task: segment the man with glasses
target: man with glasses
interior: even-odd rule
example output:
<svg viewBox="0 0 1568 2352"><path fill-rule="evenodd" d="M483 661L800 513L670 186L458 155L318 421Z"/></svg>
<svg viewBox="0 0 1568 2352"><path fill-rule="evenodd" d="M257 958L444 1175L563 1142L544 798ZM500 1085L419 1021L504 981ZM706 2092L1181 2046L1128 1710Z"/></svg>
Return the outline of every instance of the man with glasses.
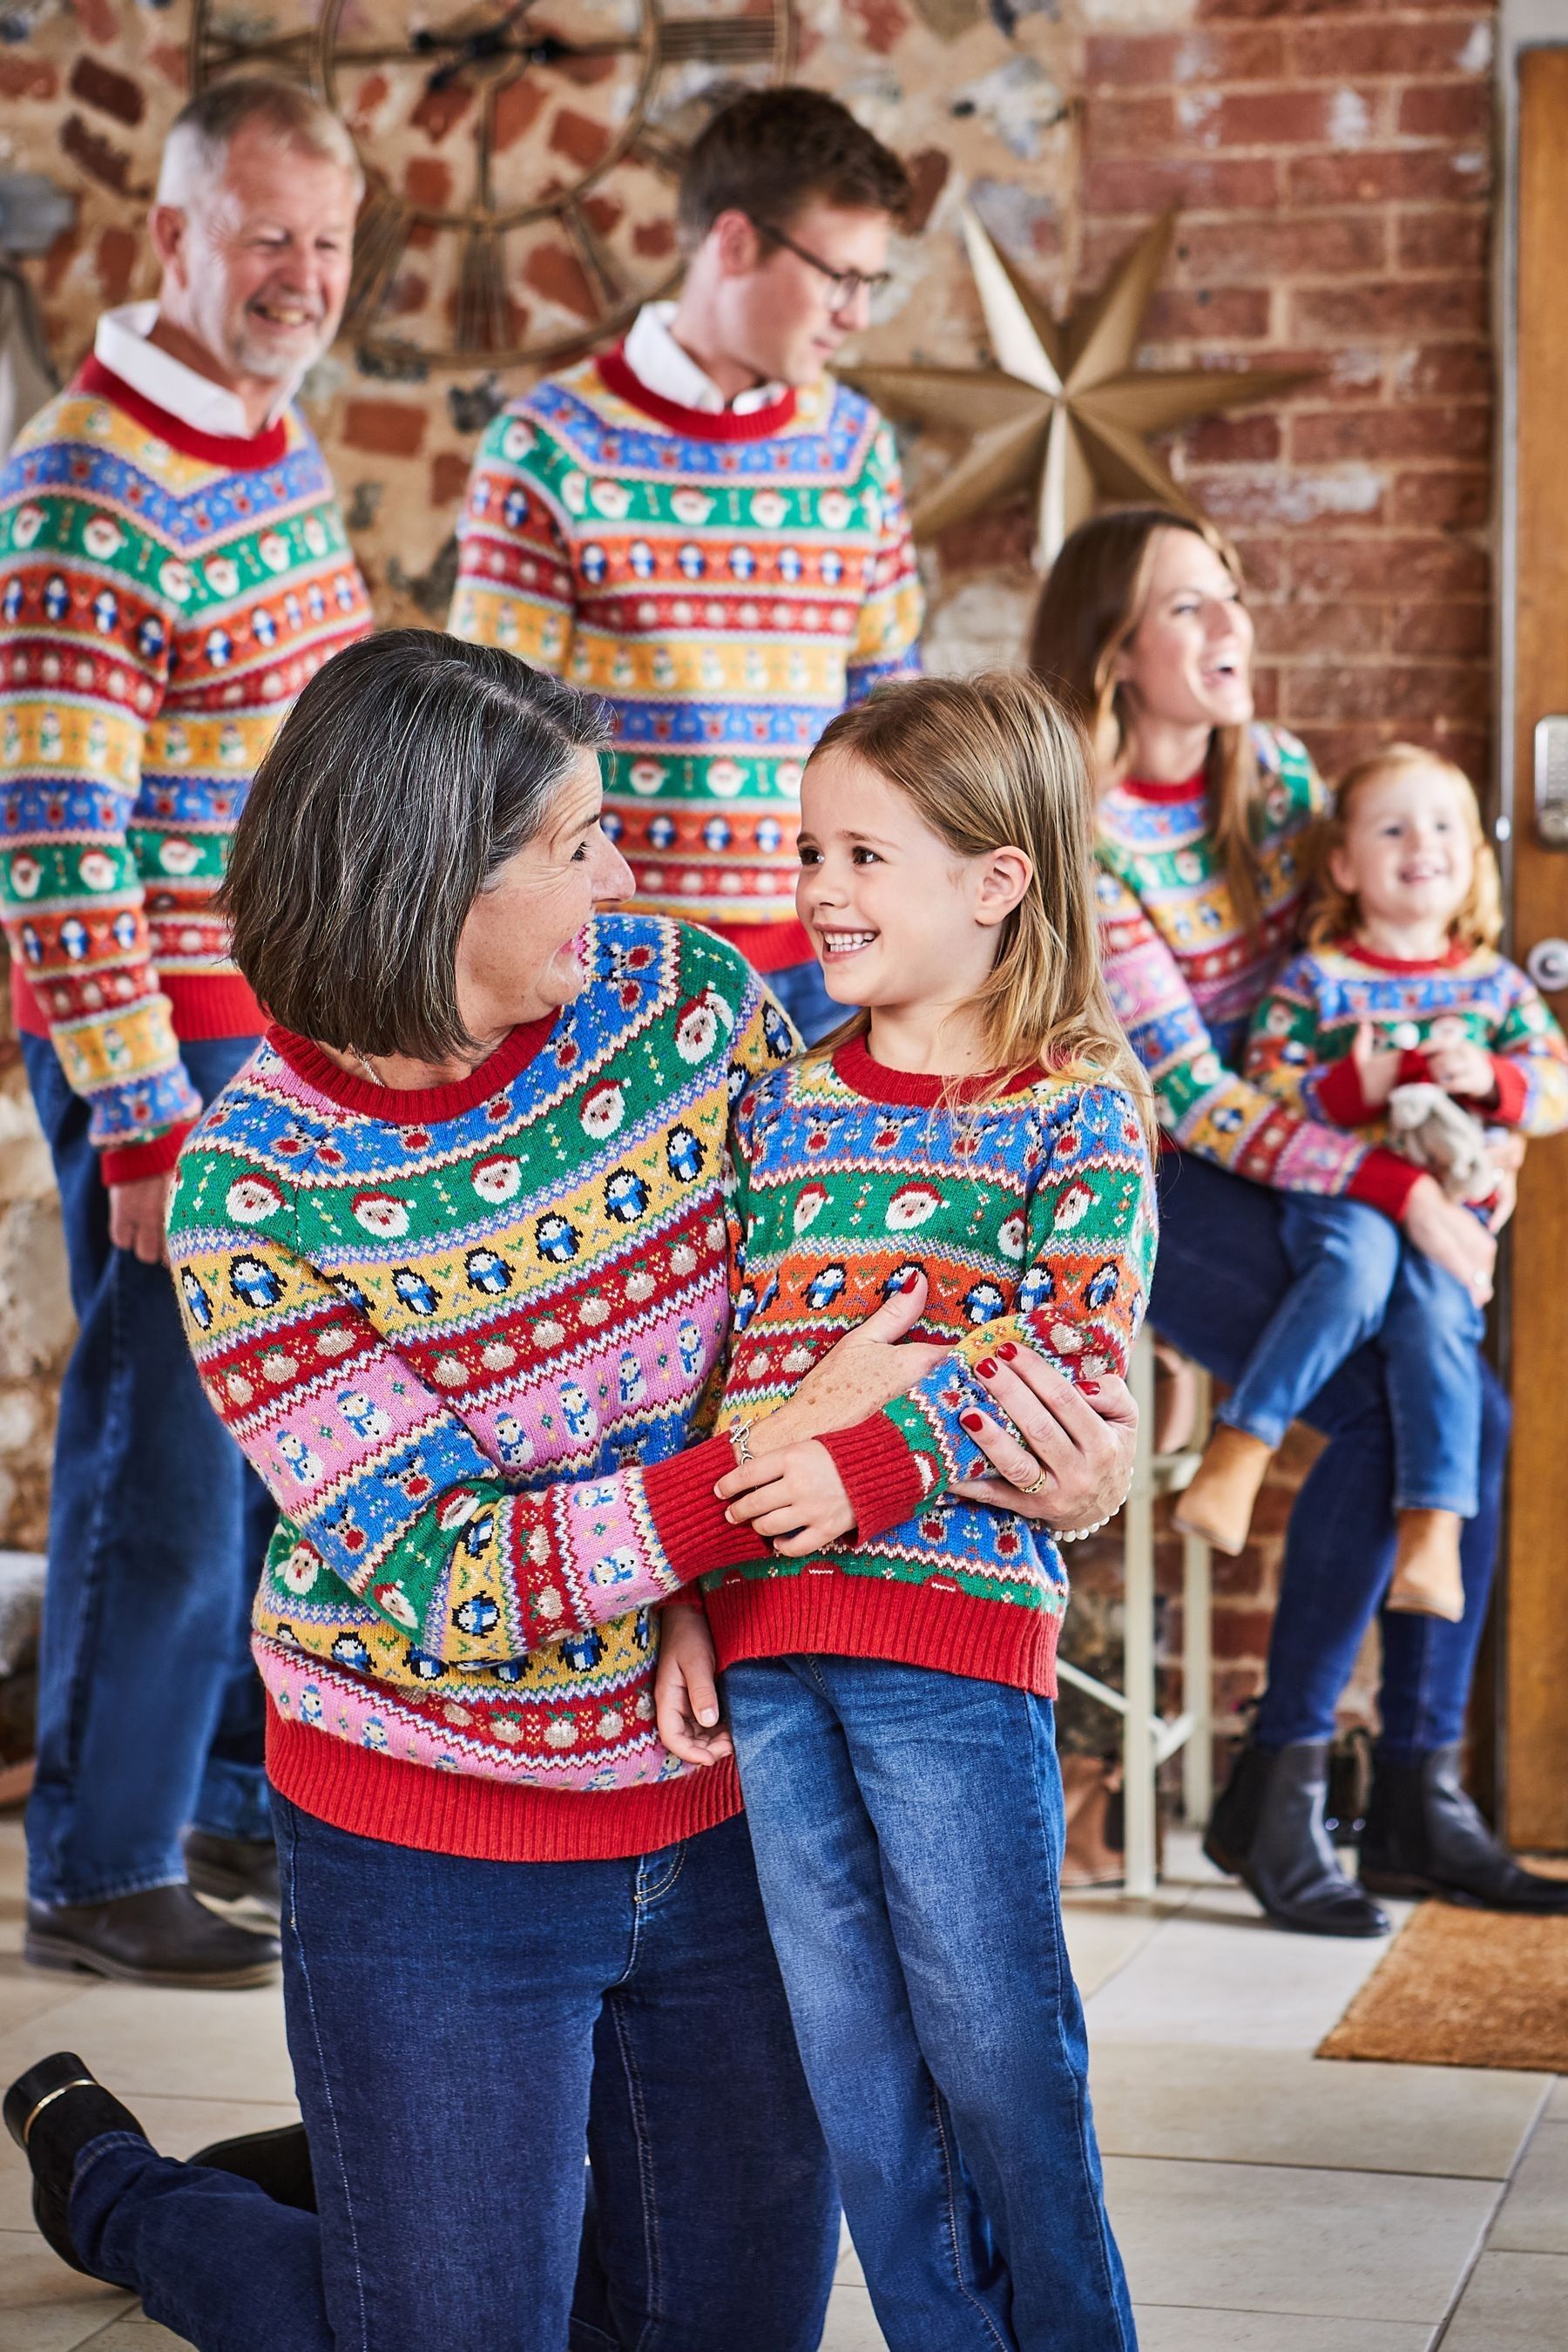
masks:
<svg viewBox="0 0 1568 2352"><path fill-rule="evenodd" d="M826 720L881 680L916 668L921 598L891 434L871 404L826 373L847 337L865 327L910 186L901 163L829 96L795 87L740 96L716 115L689 152L679 189L679 223L690 260L678 301L646 305L622 344L537 385L494 420L477 456L459 529L460 567L449 625L458 635L502 646L607 697L617 714L616 743L605 765L605 826L634 869L640 905L706 924L745 951L810 1040L839 1020L794 907L800 772Z"/></svg>

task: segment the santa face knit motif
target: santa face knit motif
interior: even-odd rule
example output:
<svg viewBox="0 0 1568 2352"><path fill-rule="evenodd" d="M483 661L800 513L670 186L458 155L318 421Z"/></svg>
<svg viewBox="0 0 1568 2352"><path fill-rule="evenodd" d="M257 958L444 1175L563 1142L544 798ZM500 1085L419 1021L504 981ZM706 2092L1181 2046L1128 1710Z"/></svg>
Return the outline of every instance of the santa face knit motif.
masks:
<svg viewBox="0 0 1568 2352"><path fill-rule="evenodd" d="M1029 1344L1072 1379L1125 1372L1153 1264L1155 1229L1149 1156L1131 1101L1117 1086L1040 1076L996 1103L943 1103L942 1081L884 1069L859 1041L760 1082L734 1120L731 1237L734 1328L721 1427L752 1416L790 1393L817 1357L918 1267L930 1286L916 1339L954 1340L953 1357L886 1412L923 1468L924 1498L901 1523L868 1540L851 1480L862 1535L854 1547L806 1560L771 1559L710 1576L704 1597L721 1661L815 1650L902 1661L1054 1693L1054 1654L1068 1589L1058 1549L1043 1526L948 1496L950 1484L990 1470L962 1417L997 1410L971 1370L1005 1344Z"/></svg>
<svg viewBox="0 0 1568 2352"><path fill-rule="evenodd" d="M589 927L589 986L555 1021L516 1032L468 1082L409 1096L343 1076L317 1047L275 1037L207 1112L180 1159L169 1239L188 1336L206 1392L283 1511L255 1611L256 1654L275 1710L268 1752L272 1780L308 1810L364 1833L518 1858L635 1851L682 1835L739 1802L728 1775L683 1773L652 1731L650 1605L678 1591L684 1572L762 1549L725 1525L710 1487L733 1459L724 1443L686 1452L721 1354L728 1307L722 1171L731 1091L789 1055L794 1036L737 953L702 934L649 918L607 917Z"/></svg>
<svg viewBox="0 0 1568 2352"><path fill-rule="evenodd" d="M1202 778L1173 785L1123 782L1102 797L1099 809L1099 895L1105 970L1113 1005L1153 1084L1161 1129L1173 1142L1257 1182L1321 1195L1350 1194L1397 1213L1412 1181L1408 1167L1354 1136L1326 1128L1240 1075L1247 1020L1288 955L1299 928L1308 883L1303 858L1310 829L1327 812L1327 794L1303 747L1281 730L1259 726L1252 731L1264 786L1253 818L1262 918L1251 934L1232 900Z"/></svg>
<svg viewBox="0 0 1568 2352"><path fill-rule="evenodd" d="M1357 1129L1372 1141L1386 1139L1387 1113L1366 1105L1352 1051L1359 1027L1371 1024L1379 1046L1401 1051L1398 1084L1431 1082L1428 1048L1471 1044L1489 1057L1494 1084L1492 1099L1470 1106L1485 1124L1510 1127L1531 1138L1553 1134L1568 1126L1568 1045L1558 1024L1527 977L1493 949L1459 942L1440 961L1392 960L1348 940L1301 953L1288 964L1255 1014L1244 1066L1250 1079L1317 1120Z"/></svg>
<svg viewBox="0 0 1568 2352"><path fill-rule="evenodd" d="M458 635L506 648L608 698L616 715L616 748L605 760L605 829L633 866L639 902L708 923L793 926L801 769L828 719L882 679L913 670L921 604L891 433L862 396L828 381L742 416L683 410L646 393L616 352L537 386L490 425L477 458L459 531L459 577L449 624Z"/></svg>
<svg viewBox="0 0 1568 2352"><path fill-rule="evenodd" d="M71 1087L92 1103L90 1131L110 1182L168 1169L200 1107L178 1057L176 1037L244 1036L261 1026L253 997L227 960L227 928L211 909L249 778L304 682L335 650L369 632L368 604L320 450L294 411L249 442L194 434L89 360L73 384L29 422L0 476L0 880L19 1027L51 1036Z"/></svg>

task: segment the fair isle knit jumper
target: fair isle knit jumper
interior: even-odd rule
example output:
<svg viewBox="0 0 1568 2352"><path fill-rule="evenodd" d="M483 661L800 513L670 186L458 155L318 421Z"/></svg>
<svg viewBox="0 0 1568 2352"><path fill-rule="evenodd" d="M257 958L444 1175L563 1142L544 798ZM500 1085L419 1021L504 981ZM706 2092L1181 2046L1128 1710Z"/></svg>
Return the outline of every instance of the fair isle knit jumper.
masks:
<svg viewBox="0 0 1568 2352"><path fill-rule="evenodd" d="M921 1664L1054 1696L1056 1646L1068 1593L1060 1556L1046 1528L948 1495L950 1482L989 1472L961 1416L996 1410L972 1369L1010 1340L1036 1347L1070 1378L1125 1372L1153 1265L1155 1229L1149 1155L1131 1100L1116 1086L1032 1072L999 1100L974 1101L978 1089L883 1068L859 1040L760 1081L734 1120L735 1178L731 1213L734 1328L721 1427L754 1415L790 1392L818 1354L920 1266L930 1287L916 1339L953 1340L953 1355L885 1413L911 1450L921 1475L899 1522L870 1539L889 1488L861 1510L857 1464L838 1462L859 1520L856 1545L804 1560L774 1558L731 1566L705 1579L705 1603L721 1663L811 1651Z"/></svg>
<svg viewBox="0 0 1568 2352"><path fill-rule="evenodd" d="M0 898L12 955L14 1009L19 1029L51 1037L72 1089L91 1103L89 1131L107 1182L167 1171L201 1108L178 1055L177 1040L250 1035L262 1025L253 995L227 959L227 928L211 908L247 782L295 697L321 662L371 628L366 595L319 448L293 410L250 439L226 440L192 430L89 359L71 385L26 426L0 476Z"/></svg>
<svg viewBox="0 0 1568 2352"><path fill-rule="evenodd" d="M1466 1105L1486 1124L1508 1127L1534 1139L1568 1128L1568 1045L1558 1024L1526 976L1492 948L1458 941L1439 961L1394 959L1348 940L1302 952L1285 968L1254 1015L1243 1068L1251 1080L1320 1121L1358 1130L1371 1142L1387 1139L1387 1111L1366 1103L1352 1050L1360 1025L1372 1024L1378 1045L1401 1050L1397 1084L1432 1081L1427 1048L1456 1044L1474 1045L1489 1057L1494 1087L1488 1099Z"/></svg>
<svg viewBox="0 0 1568 2352"><path fill-rule="evenodd" d="M353 1832L428 1849L510 1860L590 1858L652 1850L723 1818L740 1804L732 1769L691 1773L667 1758L653 1730L656 1604L704 1568L762 1552L759 1540L726 1524L711 1486L733 1461L726 1441L694 1442L710 1421L729 1308L723 1169L730 1106L749 1079L788 1056L794 1035L739 954L702 933L652 918L604 917L584 936L588 986L556 1019L518 1029L463 1083L396 1092L346 1075L314 1045L275 1030L205 1116L180 1156L168 1234L186 1331L205 1391L282 1511L255 1606L254 1649L270 1699L267 1762L273 1783L303 1810ZM844 1446L849 1475L876 1484L877 1461L909 1467L909 1451L879 1419Z"/></svg>
<svg viewBox="0 0 1568 2352"><path fill-rule="evenodd" d="M506 648L606 698L616 713L616 744L605 762L605 829L632 866L639 905L715 926L763 971L805 960L811 951L794 909L801 769L827 721L879 681L914 669L921 604L892 434L863 396L828 380L740 415L679 407L640 384L618 348L535 387L492 422L479 450L459 528L459 574L448 625L458 635Z"/></svg>
<svg viewBox="0 0 1568 2352"><path fill-rule="evenodd" d="M1231 898L1202 775L1180 784L1123 781L1103 795L1099 807L1099 894L1104 967L1113 1005L1153 1085L1160 1126L1168 1142L1258 1183L1286 1191L1362 1199L1398 1219L1420 1174L1409 1162L1352 1133L1327 1126L1241 1073L1247 1023L1290 952L1306 899L1305 850L1310 830L1327 812L1328 796L1303 747L1280 729L1258 726L1252 732L1264 785L1253 814L1261 917L1250 933Z"/></svg>

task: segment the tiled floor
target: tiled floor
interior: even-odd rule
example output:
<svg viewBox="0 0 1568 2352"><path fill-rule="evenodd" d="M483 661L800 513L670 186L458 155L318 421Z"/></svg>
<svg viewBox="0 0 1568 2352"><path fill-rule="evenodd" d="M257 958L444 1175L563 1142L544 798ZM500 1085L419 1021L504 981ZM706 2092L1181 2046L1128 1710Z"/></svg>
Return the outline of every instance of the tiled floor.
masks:
<svg viewBox="0 0 1568 2352"><path fill-rule="evenodd" d="M1285 1937L1263 1928L1247 1897L1221 1884L1178 1838L1168 1884L1155 1905L1126 1907L1113 1895L1074 1898L1068 1908L1069 1942L1089 2003L1096 2103L1112 2210L1137 2299L1142 2352L1560 2352L1568 2342L1568 2082L1538 2075L1317 2063L1309 2054L1384 1948ZM76 2047L136 2108L163 2147L179 2155L224 2132L282 2121L293 2112L276 1993L193 1995L131 1991L23 1969L19 1958L21 1832L0 1822L0 2083L50 2047ZM177 2352L176 2343L112 2291L91 2286L57 2263L29 2228L25 2170L6 2142L0 2158L0 2341L9 2352ZM822 2352L883 2352L852 2249L845 2251Z"/></svg>

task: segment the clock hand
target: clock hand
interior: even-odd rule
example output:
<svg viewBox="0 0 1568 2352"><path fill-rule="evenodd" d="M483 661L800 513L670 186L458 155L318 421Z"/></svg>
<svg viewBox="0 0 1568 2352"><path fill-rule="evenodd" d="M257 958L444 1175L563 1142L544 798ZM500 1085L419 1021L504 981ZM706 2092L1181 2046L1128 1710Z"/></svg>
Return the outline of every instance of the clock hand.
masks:
<svg viewBox="0 0 1568 2352"><path fill-rule="evenodd" d="M516 4L493 24L465 38L457 47L455 55L431 76L426 85L428 94L439 94L458 80L467 66L513 52L525 53L521 45L512 45L506 37L531 4L531 0L516 0ZM414 35L413 47L425 53L449 45L439 37L424 31Z"/></svg>

